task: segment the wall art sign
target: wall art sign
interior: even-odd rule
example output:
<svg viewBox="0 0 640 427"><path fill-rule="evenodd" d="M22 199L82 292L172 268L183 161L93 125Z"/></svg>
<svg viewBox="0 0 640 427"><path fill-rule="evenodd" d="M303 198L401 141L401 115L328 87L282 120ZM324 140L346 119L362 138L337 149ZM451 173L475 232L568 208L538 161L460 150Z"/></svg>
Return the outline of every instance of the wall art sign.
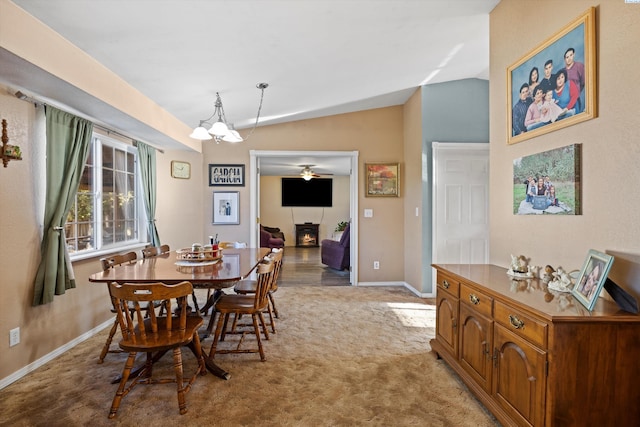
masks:
<svg viewBox="0 0 640 427"><path fill-rule="evenodd" d="M209 186L245 186L245 165L241 164L209 164Z"/></svg>
<svg viewBox="0 0 640 427"><path fill-rule="evenodd" d="M507 103L508 107L507 122L507 143L512 144L597 117L596 93L596 55L595 8L592 7L507 69Z"/></svg>

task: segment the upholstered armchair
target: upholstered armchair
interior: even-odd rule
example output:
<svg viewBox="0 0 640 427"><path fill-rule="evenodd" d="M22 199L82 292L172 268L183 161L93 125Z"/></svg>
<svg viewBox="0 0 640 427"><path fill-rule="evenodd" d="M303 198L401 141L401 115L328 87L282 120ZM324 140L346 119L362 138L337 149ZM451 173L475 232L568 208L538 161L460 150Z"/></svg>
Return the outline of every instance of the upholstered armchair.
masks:
<svg viewBox="0 0 640 427"><path fill-rule="evenodd" d="M339 242L338 241L327 239L322 240L321 245L321 255L322 263L332 268L339 270L343 270L349 268L350 264L350 225L347 225Z"/></svg>
<svg viewBox="0 0 640 427"><path fill-rule="evenodd" d="M270 227L262 225L261 226L262 228L270 233L273 238L278 238L283 240L284 241L286 240L283 232L277 227Z"/></svg>
<svg viewBox="0 0 640 427"><path fill-rule="evenodd" d="M273 249L274 248L284 248L284 240L280 238L276 238L262 226L260 228L260 247L265 247Z"/></svg>

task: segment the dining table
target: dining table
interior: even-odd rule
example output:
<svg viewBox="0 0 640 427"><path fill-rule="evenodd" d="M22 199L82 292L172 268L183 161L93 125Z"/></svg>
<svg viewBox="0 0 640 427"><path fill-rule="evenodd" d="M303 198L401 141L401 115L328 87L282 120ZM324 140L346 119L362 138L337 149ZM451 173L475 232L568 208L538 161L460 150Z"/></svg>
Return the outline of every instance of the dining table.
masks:
<svg viewBox="0 0 640 427"><path fill-rule="evenodd" d="M206 303L201 310L197 305L197 301L194 296L194 303L197 312L205 313L212 308L211 319L207 328L209 334L215 312L215 303L222 293L222 289L233 287L239 281L249 276L257 266L260 261L270 252L270 248L224 248L219 259L211 260L186 260L179 256L180 251L175 251L114 266L108 269L90 275L88 281L98 283L142 283L161 282L167 284L175 284L185 281L190 281L195 289L210 289L214 291L209 296ZM205 360L208 371L223 379L230 379L230 374L216 364L205 351ZM203 339L208 336L204 334Z"/></svg>

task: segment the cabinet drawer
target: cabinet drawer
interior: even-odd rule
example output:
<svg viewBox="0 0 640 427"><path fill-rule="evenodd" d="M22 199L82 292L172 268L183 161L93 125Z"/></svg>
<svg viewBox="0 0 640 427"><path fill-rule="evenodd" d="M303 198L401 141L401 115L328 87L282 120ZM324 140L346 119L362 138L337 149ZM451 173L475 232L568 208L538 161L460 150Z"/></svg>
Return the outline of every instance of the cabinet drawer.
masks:
<svg viewBox="0 0 640 427"><path fill-rule="evenodd" d="M494 320L504 326L509 330L537 345L544 349L547 347L547 323L535 319L512 307L497 301L495 304L495 311Z"/></svg>
<svg viewBox="0 0 640 427"><path fill-rule="evenodd" d="M444 290L457 298L459 294L459 286L460 286L459 282L455 280L448 276L438 272L437 279L437 288Z"/></svg>
<svg viewBox="0 0 640 427"><path fill-rule="evenodd" d="M483 314L488 317L491 317L492 315L493 298L479 291L469 287L461 283L460 288L460 301L470 306L479 313Z"/></svg>

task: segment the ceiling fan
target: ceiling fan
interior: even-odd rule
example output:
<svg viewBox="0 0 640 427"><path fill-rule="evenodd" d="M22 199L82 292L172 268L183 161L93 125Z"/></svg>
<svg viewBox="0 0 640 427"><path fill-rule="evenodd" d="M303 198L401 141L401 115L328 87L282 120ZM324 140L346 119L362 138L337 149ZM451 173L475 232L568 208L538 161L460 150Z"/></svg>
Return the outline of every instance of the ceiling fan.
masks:
<svg viewBox="0 0 640 427"><path fill-rule="evenodd" d="M318 174L314 172L311 168L311 167L316 165L301 165L303 168L301 172L300 171L300 175L304 180L308 181L312 179L313 178L318 178L322 176L333 175L331 174Z"/></svg>

